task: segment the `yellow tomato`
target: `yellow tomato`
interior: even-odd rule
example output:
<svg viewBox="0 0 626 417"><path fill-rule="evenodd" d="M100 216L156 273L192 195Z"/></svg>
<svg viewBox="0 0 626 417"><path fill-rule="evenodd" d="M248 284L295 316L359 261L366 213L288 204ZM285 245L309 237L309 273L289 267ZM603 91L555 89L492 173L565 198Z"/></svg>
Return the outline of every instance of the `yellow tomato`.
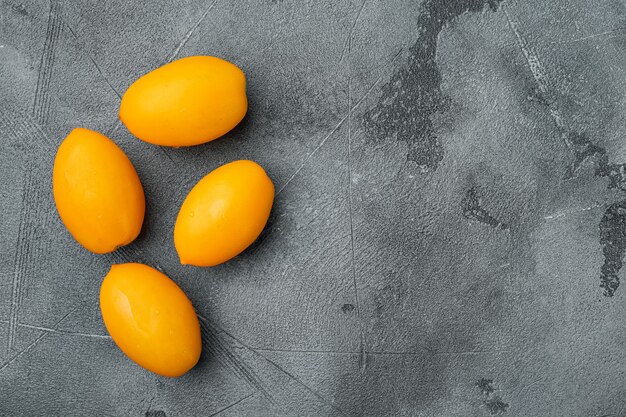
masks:
<svg viewBox="0 0 626 417"><path fill-rule="evenodd" d="M141 77L128 88L121 101L119 116L130 132L142 140L153 144L176 147L195 145L211 141L223 135L232 129L243 119L247 110L246 81L244 73L235 65L219 58L208 56L192 56L169 63Z"/></svg>
<svg viewBox="0 0 626 417"><path fill-rule="evenodd" d="M139 178L132 164L124 153L115 143L105 136L97 132L82 128L76 128L68 135L58 149L53 168L53 193L57 209L62 220L69 231L78 242L90 251L97 253L107 253L131 242L138 236L143 222L145 207L145 197Z"/></svg>
<svg viewBox="0 0 626 417"><path fill-rule="evenodd" d="M102 284L100 292L100 307L105 325L113 340L126 355L140 366L162 376L177 377L185 373L195 366L199 359L201 351L201 335L199 321L191 303L182 290L169 278L157 270L146 265L135 263L112 265Z"/></svg>
<svg viewBox="0 0 626 417"><path fill-rule="evenodd" d="M214 170L197 183L190 192L183 203L177 218L174 231L174 242L182 264L189 264L199 266L212 266L220 264L236 256L248 247L259 235L267 222L274 199L274 185L261 166L251 161L241 160L226 164Z"/></svg>

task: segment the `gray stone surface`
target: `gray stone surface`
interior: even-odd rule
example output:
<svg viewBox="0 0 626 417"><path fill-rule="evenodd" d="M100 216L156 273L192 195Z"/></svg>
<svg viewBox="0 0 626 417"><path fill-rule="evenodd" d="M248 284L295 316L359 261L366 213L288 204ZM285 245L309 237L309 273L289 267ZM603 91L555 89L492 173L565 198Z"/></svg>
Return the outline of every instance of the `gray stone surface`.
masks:
<svg viewBox="0 0 626 417"><path fill-rule="evenodd" d="M0 0L0 225L0 415L5 416L459 416L626 416L626 288L619 287L626 244L626 8L624 0L456 0L254 1L194 0L122 1ZM136 140L116 119L120 95L140 75L174 58L196 54L216 55L237 63L248 74L250 110L242 124L220 141L188 149L163 149ZM70 129L78 125L105 132L125 150L137 168L147 193L148 208L142 236L133 244L111 255L94 256L75 244L59 220L51 197L50 174L55 149ZM130 362L107 336L98 307L98 286L112 262L138 261L162 268L187 292L202 317L204 348L200 365L178 380L155 376ZM276 184L277 196L270 223L257 244L232 261L217 268L182 267L173 248L172 227L179 205L194 182L222 163L241 158L255 159L265 167Z"/></svg>

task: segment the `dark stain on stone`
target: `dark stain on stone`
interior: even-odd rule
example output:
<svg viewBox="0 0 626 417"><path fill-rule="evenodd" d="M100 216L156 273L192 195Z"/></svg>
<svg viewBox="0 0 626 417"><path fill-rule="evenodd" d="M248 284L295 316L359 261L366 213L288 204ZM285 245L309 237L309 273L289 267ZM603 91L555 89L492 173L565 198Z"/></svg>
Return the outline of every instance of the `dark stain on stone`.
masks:
<svg viewBox="0 0 626 417"><path fill-rule="evenodd" d="M352 304L346 303L348 304L344 304L341 309L344 314L347 314L355 310L355 306Z"/></svg>
<svg viewBox="0 0 626 417"><path fill-rule="evenodd" d="M601 268L600 283L604 296L612 297L620 285L619 273L622 267L626 251L626 200L612 204L606 210L599 224L600 234L600 243L603 248L604 262ZM626 191L626 164L609 163L609 158L605 149L592 143L586 135L574 132L568 132L568 139L574 156L574 160L566 177L573 177L582 163L591 158L595 161L596 167L595 175L608 179L608 188Z"/></svg>
<svg viewBox="0 0 626 417"><path fill-rule="evenodd" d="M600 234L600 244L603 248L604 261L600 273L600 286L603 290L603 296L612 297L619 286L620 282L619 273L622 267L626 251L626 200L612 204L606 210L599 224ZM566 177L573 177L581 164L590 158L594 159L596 164L595 176L608 178L608 188L626 191L626 164L609 163L609 158L605 149L592 143L586 135L569 131L568 138L573 154L574 160Z"/></svg>
<svg viewBox="0 0 626 417"><path fill-rule="evenodd" d="M620 285L619 273L622 267L626 251L626 200L613 204L606 210L599 224L600 234L600 243L603 248L604 262L601 268L600 281L600 286L603 290L603 296L612 297ZM588 160L592 160L596 166L595 175L608 179L608 188L626 191L626 164L610 163L608 155L605 148L594 144L585 134L572 131L568 131L566 138L573 155L573 161L566 174L566 178L574 178L581 165Z"/></svg>
<svg viewBox="0 0 626 417"><path fill-rule="evenodd" d="M377 104L363 115L363 126L373 142L381 142L390 138L407 143L408 149L407 160L415 162L423 171L435 170L443 157L443 148L438 139L431 120L433 115L446 111L449 106L449 100L441 91L441 76L436 60L437 43L440 32L452 21L465 13L483 11L487 5L494 12L503 0L462 0L458 1L440 0L427 0L417 21L418 39L410 49L407 63L398 71L391 78L382 88L382 94Z"/></svg>
<svg viewBox="0 0 626 417"><path fill-rule="evenodd" d="M509 19L509 25L519 40L520 47L525 56L536 83L536 87L529 98L539 103L548 109L567 147L571 153L572 160L565 173L565 179L571 179L576 177L581 167L587 162L595 167L595 176L608 179L607 188L626 191L626 164L610 163L608 154L605 148L594 143L586 133L578 131L566 124L559 107L566 106L567 98L551 90L549 84L539 67L539 60ZM600 287L604 289L604 296L612 297L619 286L619 272L623 266L623 262L626 251L625 224L625 201L612 204L605 212L600 222L600 241L605 259L600 272Z"/></svg>
<svg viewBox="0 0 626 417"><path fill-rule="evenodd" d="M491 415L495 415L500 414L506 412L509 407L509 404L505 403L499 395L495 395L495 389L493 386L493 380L489 379L481 378L476 384L483 398L483 403Z"/></svg>
<svg viewBox="0 0 626 417"><path fill-rule="evenodd" d="M613 204L606 210L599 224L600 234L600 244L603 248L604 261L600 273L600 286L603 290L603 296L612 297L619 286L620 282L619 273L622 267L626 251L626 200ZM566 174L566 178L573 178L582 164L589 159L594 161L596 166L595 175L608 179L608 188L626 191L626 164L610 163L608 155L604 148L595 144L584 134L571 131L567 133L567 139L573 154L574 160Z"/></svg>
<svg viewBox="0 0 626 417"><path fill-rule="evenodd" d="M618 274L623 265L624 258L626 251L626 200L615 203L608 208L600 222L600 243L603 247L604 263L601 268L600 287L604 289L604 295L608 297L612 297L619 286L620 282Z"/></svg>
<svg viewBox="0 0 626 417"><path fill-rule="evenodd" d="M503 402L499 396L495 396L485 401L485 405L490 413L494 415L506 412L510 404Z"/></svg>
<svg viewBox="0 0 626 417"><path fill-rule="evenodd" d="M486 224L494 228L504 230L509 227L491 215L488 211L481 207L481 201L474 186L467 191L461 203L463 216L468 219L477 221L481 223Z"/></svg>
<svg viewBox="0 0 626 417"><path fill-rule="evenodd" d="M487 396L490 395L496 391L493 387L493 381L494 380L490 379L481 378L476 384L476 385L479 389L483 395Z"/></svg>
<svg viewBox="0 0 626 417"><path fill-rule="evenodd" d="M619 286L620 280L618 275L623 265L624 257L626 253L626 200L614 203L607 208L599 224L600 234L600 244L603 248L604 262L601 268L600 285L603 290L603 296L612 297ZM608 188L626 191L626 164L609 163L608 156L604 148L592 144L585 136L579 135L578 138L584 138L588 143L585 153L574 153L576 159L574 163L579 160L581 154L585 158L592 156L596 157L596 176L608 179Z"/></svg>
<svg viewBox="0 0 626 417"><path fill-rule="evenodd" d="M21 4L9 3L9 6L15 11L23 16L27 16L29 15L27 10L24 4L20 3Z"/></svg>
<svg viewBox="0 0 626 417"><path fill-rule="evenodd" d="M606 159L606 153L605 149L595 144L584 134L572 131L567 133L566 140L572 152L574 160L566 173L566 178L571 178L575 177L577 172L581 165L589 159L597 156L602 160Z"/></svg>
<svg viewBox="0 0 626 417"><path fill-rule="evenodd" d="M597 176L608 178L609 180L608 188L613 189L617 188L622 191L626 191L626 164L619 164L609 163L607 153L603 153L599 161L596 173Z"/></svg>
<svg viewBox="0 0 626 417"><path fill-rule="evenodd" d="M166 413L164 411L160 410L150 410L145 412L145 417L166 417Z"/></svg>

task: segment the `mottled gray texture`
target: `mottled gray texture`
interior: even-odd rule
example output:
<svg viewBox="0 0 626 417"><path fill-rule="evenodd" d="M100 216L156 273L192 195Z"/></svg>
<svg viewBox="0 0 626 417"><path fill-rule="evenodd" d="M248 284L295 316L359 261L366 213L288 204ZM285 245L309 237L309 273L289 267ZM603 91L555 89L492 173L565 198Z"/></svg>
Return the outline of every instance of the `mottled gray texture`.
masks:
<svg viewBox="0 0 626 417"><path fill-rule="evenodd" d="M30 1L0 0L0 206L3 237L0 247L0 416L417 416L626 417L626 290L619 286L626 247L626 4L619 0L503 0L363 0L330 2L285 0ZM174 58L196 54L216 55L235 62L247 73L250 110L243 123L221 140L189 149L165 149L139 142L116 119L121 94L138 76ZM55 148L72 127L82 126L108 133L130 156L144 184L148 206L143 232L135 243L110 255L92 255L74 243L57 216L51 196L50 175ZM98 308L98 287L112 262L141 261L165 270L187 293L201 316L204 346L200 364L180 379L159 378L130 362L107 336ZM182 267L173 248L172 229L177 210L190 187L214 167L241 157L261 162L276 184L277 196L270 222L257 243L238 258L216 268Z"/></svg>

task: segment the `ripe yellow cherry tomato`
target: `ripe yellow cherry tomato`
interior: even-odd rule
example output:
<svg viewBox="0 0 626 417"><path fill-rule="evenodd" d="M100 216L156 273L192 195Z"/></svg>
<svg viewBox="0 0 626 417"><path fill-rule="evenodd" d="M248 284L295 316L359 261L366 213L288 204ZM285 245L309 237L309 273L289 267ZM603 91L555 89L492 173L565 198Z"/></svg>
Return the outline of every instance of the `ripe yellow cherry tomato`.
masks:
<svg viewBox="0 0 626 417"><path fill-rule="evenodd" d="M182 264L189 264L197 266L212 266L220 264L236 256L254 242L264 228L270 213L274 197L274 186L262 167L253 161L239 160L224 165L214 170L197 183L190 192L183 203L177 218L174 231L174 242Z"/></svg>
<svg viewBox="0 0 626 417"><path fill-rule="evenodd" d="M179 287L169 278L157 270L146 265L135 263L112 265L102 284L100 292L100 307L105 325L113 340L126 355L140 366L162 376L173 377L181 376L195 366L199 359L201 351L201 334L198 318L190 301Z"/></svg>
<svg viewBox="0 0 626 417"><path fill-rule="evenodd" d="M53 171L53 193L57 209L62 220L71 234L83 246L94 253L106 253L131 242L138 236L143 222L145 207L145 197L139 178L132 164L122 150L112 140L97 132L82 128L75 128L64 140L57 151Z"/></svg>
<svg viewBox="0 0 626 417"><path fill-rule="evenodd" d="M193 56L176 60L142 76L129 87L122 98L119 116L130 132L140 139L153 144L176 147L195 145L211 141L223 135L232 129L243 119L247 110L246 81L244 73L235 65L219 58L208 56Z"/></svg>

